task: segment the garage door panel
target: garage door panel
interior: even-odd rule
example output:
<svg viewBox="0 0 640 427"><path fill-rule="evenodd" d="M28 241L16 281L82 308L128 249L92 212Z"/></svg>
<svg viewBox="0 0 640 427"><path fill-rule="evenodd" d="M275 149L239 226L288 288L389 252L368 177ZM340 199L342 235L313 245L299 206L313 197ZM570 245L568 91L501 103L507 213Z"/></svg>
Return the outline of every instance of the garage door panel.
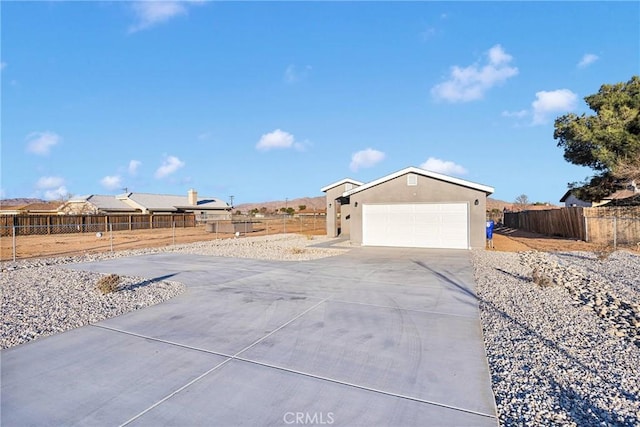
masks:
<svg viewBox="0 0 640 427"><path fill-rule="evenodd" d="M468 205L464 203L446 203L442 204L430 203L416 204L363 205L363 245L436 248L454 248L465 249L469 248L468 237Z"/></svg>

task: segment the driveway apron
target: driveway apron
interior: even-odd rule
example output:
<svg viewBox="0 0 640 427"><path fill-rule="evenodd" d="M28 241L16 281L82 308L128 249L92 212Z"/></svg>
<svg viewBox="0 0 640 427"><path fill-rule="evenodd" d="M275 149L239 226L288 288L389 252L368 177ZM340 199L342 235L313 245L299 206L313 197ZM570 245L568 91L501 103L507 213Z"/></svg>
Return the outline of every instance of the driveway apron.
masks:
<svg viewBox="0 0 640 427"><path fill-rule="evenodd" d="M496 411L484 347L469 251L386 248L355 248L342 255L305 262L285 262L165 253L66 266L75 269L180 281L188 287L183 294L164 303L2 351L1 420L3 426L42 425L342 425L391 426L406 425L497 426Z"/></svg>

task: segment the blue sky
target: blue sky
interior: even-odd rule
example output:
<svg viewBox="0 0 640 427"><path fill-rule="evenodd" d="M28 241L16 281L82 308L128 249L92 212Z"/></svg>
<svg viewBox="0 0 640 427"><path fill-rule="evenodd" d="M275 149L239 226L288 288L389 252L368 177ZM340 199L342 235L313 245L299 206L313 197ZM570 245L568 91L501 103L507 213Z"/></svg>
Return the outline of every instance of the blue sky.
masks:
<svg viewBox="0 0 640 427"><path fill-rule="evenodd" d="M2 153L1 196L53 198L70 195L113 194L129 191L184 195L192 187L201 195L234 200L235 204L318 196L323 186L347 177L366 182L413 165L495 187L495 198L511 201L524 192L530 200L557 203L569 182L585 179L592 171L566 163L553 137L553 119L568 112L591 114L583 98L598 91L602 84L623 82L640 73L640 5L636 2L69 2L1 2Z"/></svg>

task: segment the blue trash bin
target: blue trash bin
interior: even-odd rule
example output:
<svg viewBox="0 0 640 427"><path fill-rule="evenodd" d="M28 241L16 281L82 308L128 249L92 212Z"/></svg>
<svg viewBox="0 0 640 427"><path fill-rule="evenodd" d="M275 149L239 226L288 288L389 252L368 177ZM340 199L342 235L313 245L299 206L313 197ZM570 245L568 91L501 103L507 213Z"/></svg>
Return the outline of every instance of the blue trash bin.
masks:
<svg viewBox="0 0 640 427"><path fill-rule="evenodd" d="M489 219L486 223L486 230L487 246L492 249L493 249L493 239L492 241L494 226L494 221Z"/></svg>
<svg viewBox="0 0 640 427"><path fill-rule="evenodd" d="M486 223L486 235L487 239L491 240L492 238L494 227L494 221L492 220L488 220Z"/></svg>

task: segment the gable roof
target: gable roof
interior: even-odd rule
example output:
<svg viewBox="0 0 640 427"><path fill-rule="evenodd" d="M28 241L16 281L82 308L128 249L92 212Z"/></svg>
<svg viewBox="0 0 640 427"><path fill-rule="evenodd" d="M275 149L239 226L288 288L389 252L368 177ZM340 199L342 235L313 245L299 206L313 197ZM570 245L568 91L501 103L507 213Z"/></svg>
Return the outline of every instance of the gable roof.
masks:
<svg viewBox="0 0 640 427"><path fill-rule="evenodd" d="M198 209L211 210L230 209L230 207L226 202L213 198L198 198L196 206L190 204L187 196L166 195L142 193L130 193L122 195L116 197L126 202L128 200L134 204L142 207L150 211L177 211L181 209Z"/></svg>
<svg viewBox="0 0 640 427"><path fill-rule="evenodd" d="M325 192L340 185L350 183L359 186L363 185L364 183L359 181L348 178L342 180L329 185L322 188L320 191Z"/></svg>
<svg viewBox="0 0 640 427"><path fill-rule="evenodd" d="M559 201L561 202L565 202L568 198L568 197L572 195L572 191L574 191L570 189L565 193Z"/></svg>
<svg viewBox="0 0 640 427"><path fill-rule="evenodd" d="M92 204L98 208L102 210L117 211L121 211L128 212L134 211L138 210L134 208L113 196L105 195L91 195L83 199Z"/></svg>
<svg viewBox="0 0 640 427"><path fill-rule="evenodd" d="M401 170L378 179L345 192L342 196L347 197L357 193L399 177L409 173L413 173L419 175L450 183L485 192L488 195L493 193L496 190L492 187L453 177L415 167L409 167Z"/></svg>
<svg viewBox="0 0 640 427"><path fill-rule="evenodd" d="M637 195L638 193L632 190L627 189L623 189L615 192L607 196L602 197L600 201L621 200L633 197ZM560 200L560 202L565 202L572 194L573 190L569 189L563 196Z"/></svg>

